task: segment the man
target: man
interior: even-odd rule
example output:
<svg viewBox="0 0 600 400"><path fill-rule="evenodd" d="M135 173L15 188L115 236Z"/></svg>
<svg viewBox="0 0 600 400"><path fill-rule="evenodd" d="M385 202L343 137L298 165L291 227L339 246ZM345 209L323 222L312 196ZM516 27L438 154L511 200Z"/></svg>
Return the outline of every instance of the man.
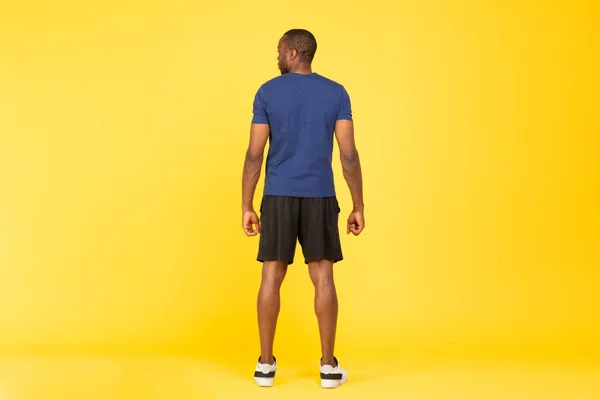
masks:
<svg viewBox="0 0 600 400"><path fill-rule="evenodd" d="M262 277L257 304L261 353L255 371L255 380L259 386L273 386L277 363L273 353L273 345L280 304L280 289L289 264L293 263L298 239L315 289L314 305L320 333L321 347L320 377L322 387L333 388L348 381L347 372L340 367L334 352L338 307L337 295L333 277L333 264L343 259L338 228L339 205L336 197L332 167L332 157L334 132L339 148L344 177L349 187L354 207L347 221L347 232L358 236L365 226L361 167L355 143L350 98L343 86L312 71L311 64L317 48L316 38L308 30L294 29L285 33L278 43L278 65L281 75L263 84L255 94L249 146L246 153L243 173L242 226L247 236L260 235L257 261L263 262ZM260 221L253 207L253 197L260 175L266 141L270 140L263 197L260 206Z"/></svg>

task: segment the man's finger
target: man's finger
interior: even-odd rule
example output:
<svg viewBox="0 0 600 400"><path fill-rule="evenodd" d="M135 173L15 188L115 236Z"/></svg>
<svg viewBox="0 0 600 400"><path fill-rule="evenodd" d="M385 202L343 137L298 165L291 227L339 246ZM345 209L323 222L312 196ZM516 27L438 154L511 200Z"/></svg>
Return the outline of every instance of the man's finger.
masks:
<svg viewBox="0 0 600 400"><path fill-rule="evenodd" d="M251 223L249 222L244 222L243 225L244 232L249 236L253 236L254 234L254 230Z"/></svg>
<svg viewBox="0 0 600 400"><path fill-rule="evenodd" d="M361 223L356 223L352 225L352 233L356 236L358 236L361 232L363 227Z"/></svg>

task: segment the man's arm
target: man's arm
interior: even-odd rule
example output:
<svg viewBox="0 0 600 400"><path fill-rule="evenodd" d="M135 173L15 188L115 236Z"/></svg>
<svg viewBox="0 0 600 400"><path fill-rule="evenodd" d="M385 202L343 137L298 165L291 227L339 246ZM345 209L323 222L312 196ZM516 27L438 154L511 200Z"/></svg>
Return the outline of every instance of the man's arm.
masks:
<svg viewBox="0 0 600 400"><path fill-rule="evenodd" d="M360 160L354 137L354 126L351 120L340 119L336 122L335 129L335 133L340 153L341 162L343 170L343 174L350 191L353 203L353 210L348 221L348 227L347 231L358 235L364 227L364 212L363 191L362 174Z"/></svg>
<svg viewBox="0 0 600 400"><path fill-rule="evenodd" d="M242 197L243 227L247 235L254 235L259 232L259 222L253 207L253 200L256 188L260 175L263 161L264 151L270 132L270 126L267 124L252 124L250 131L250 140L248 148L245 155L242 180ZM253 223L257 225L257 230L252 227Z"/></svg>

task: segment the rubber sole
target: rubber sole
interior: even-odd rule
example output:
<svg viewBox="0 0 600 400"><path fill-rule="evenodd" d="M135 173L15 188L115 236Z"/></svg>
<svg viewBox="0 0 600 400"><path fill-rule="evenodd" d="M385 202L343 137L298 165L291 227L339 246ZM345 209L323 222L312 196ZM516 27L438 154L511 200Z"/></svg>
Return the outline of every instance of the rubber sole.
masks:
<svg viewBox="0 0 600 400"><path fill-rule="evenodd" d="M263 387L272 387L274 383L274 378L261 378L255 377L254 379L258 386Z"/></svg>
<svg viewBox="0 0 600 400"><path fill-rule="evenodd" d="M327 379L321 379L321 387L329 389L336 388L343 384L347 382L348 378L346 378L341 380Z"/></svg>

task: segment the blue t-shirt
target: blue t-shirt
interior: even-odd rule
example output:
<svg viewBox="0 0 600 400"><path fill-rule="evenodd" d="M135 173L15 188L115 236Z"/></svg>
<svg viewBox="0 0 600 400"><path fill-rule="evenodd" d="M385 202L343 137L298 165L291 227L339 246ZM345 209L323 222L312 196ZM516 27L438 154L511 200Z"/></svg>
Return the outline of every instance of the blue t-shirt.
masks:
<svg viewBox="0 0 600 400"><path fill-rule="evenodd" d="M270 124L270 144L266 162L264 195L272 195L302 197L334 197L335 193L332 165L332 158L335 124L338 119L353 120L349 95L342 85L316 73L302 74L289 72L270 80L262 85L257 92L254 99L252 124Z"/></svg>

